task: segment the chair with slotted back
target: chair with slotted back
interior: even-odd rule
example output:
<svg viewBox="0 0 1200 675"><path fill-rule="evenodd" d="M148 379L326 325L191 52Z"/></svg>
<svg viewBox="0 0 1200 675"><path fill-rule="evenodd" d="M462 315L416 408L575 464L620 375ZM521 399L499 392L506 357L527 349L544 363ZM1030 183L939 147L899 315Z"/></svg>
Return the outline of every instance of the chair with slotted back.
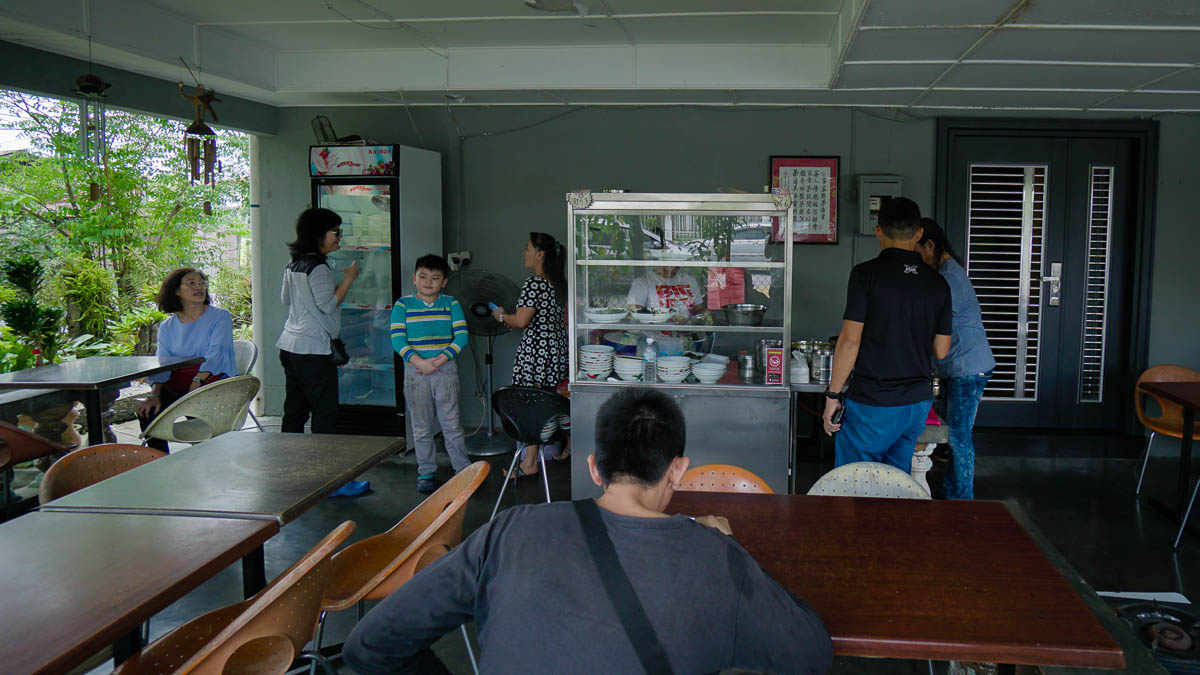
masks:
<svg viewBox="0 0 1200 675"><path fill-rule="evenodd" d="M72 451L58 460L46 471L39 489L39 504L44 504L159 458L166 456L163 451L139 445L120 443L113 443L92 446Z"/></svg>
<svg viewBox="0 0 1200 675"><path fill-rule="evenodd" d="M548 421L558 417L570 415L570 399L556 393L535 387L507 386L496 390L492 396L492 406L499 417L506 434L517 442L529 445L540 445L553 440L544 436ZM539 450L540 469L547 503L551 502L545 458ZM491 517L495 517L509 481L504 480ZM516 450L508 472L509 477L515 471L522 452ZM558 425L551 425L554 430Z"/></svg>
<svg viewBox="0 0 1200 675"><path fill-rule="evenodd" d="M399 588L422 569L461 542L466 503L482 484L491 469L486 461L477 461L458 473L409 513L387 532L353 543L335 554L332 559L333 570L323 605L315 643L316 649L320 650L327 614L357 607L359 620L363 617L366 601L383 599ZM464 626L463 634L469 650L470 646Z"/></svg>
<svg viewBox="0 0 1200 675"><path fill-rule="evenodd" d="M1158 365L1148 369L1139 376L1134 388L1134 399L1135 411L1138 421L1150 431L1143 454L1143 459L1136 488L1135 495L1140 493L1149 461L1152 444L1156 435L1160 434L1178 439L1182 439L1183 423L1183 409L1179 404L1162 399L1142 389L1140 385L1147 382L1191 382L1200 381L1200 372L1179 365ZM1153 399L1161 410L1160 416L1150 417L1145 410L1146 396ZM1193 438L1200 438L1200 421L1193 428Z"/></svg>
<svg viewBox="0 0 1200 675"><path fill-rule="evenodd" d="M239 375L246 376L252 374L252 370L258 358L258 349L255 343L249 340L234 340L235 366ZM254 414L252 410L248 410L248 415L260 431L266 431Z"/></svg>
<svg viewBox="0 0 1200 675"><path fill-rule="evenodd" d="M228 432L242 429L249 411L250 403L259 391L260 381L255 376L239 376L210 383L192 391L165 408L155 417L141 434L142 439L154 438L170 442L198 443Z"/></svg>
<svg viewBox="0 0 1200 675"><path fill-rule="evenodd" d="M53 455L64 455L70 452L71 447L47 439L37 434L5 422L0 422L0 520L7 518L10 504L10 492L14 473L12 468L17 464Z"/></svg>
<svg viewBox="0 0 1200 675"><path fill-rule="evenodd" d="M114 675L131 675L145 673L174 673L215 674L236 672L263 674L287 672L297 657L320 664L329 675L337 672L319 652L303 650L314 636L324 596L332 571L331 554L350 534L356 525L351 521L345 521L253 598L204 614L176 628L133 655L114 671Z"/></svg>
<svg viewBox="0 0 1200 675"><path fill-rule="evenodd" d="M808 491L808 495L880 497L884 498L931 499L930 494L909 474L890 465L873 462L854 462L837 467L820 477Z"/></svg>
<svg viewBox="0 0 1200 675"><path fill-rule="evenodd" d="M746 493L774 494L769 484L751 471L737 466L724 464L711 464L691 468L685 472L677 489L681 491Z"/></svg>

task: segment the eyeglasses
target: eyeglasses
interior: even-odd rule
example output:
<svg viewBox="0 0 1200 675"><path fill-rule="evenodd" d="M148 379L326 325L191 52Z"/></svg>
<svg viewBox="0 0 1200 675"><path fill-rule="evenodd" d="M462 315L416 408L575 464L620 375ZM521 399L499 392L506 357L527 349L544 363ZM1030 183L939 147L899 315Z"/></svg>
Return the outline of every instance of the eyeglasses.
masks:
<svg viewBox="0 0 1200 675"><path fill-rule="evenodd" d="M197 281L193 280L189 280L184 282L183 281L183 285L191 288L207 288L209 283L205 280Z"/></svg>
<svg viewBox="0 0 1200 675"><path fill-rule="evenodd" d="M342 236L342 229L340 227L329 230L337 236Z"/></svg>

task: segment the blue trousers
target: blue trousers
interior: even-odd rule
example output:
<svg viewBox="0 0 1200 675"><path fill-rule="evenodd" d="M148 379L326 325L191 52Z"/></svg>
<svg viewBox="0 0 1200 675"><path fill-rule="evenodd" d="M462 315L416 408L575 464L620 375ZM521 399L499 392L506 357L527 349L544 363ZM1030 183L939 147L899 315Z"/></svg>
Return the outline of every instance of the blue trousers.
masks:
<svg viewBox="0 0 1200 675"><path fill-rule="evenodd" d="M992 372L982 374L948 378L947 421L949 428L949 441L952 451L951 465L942 481L946 499L973 499L973 484L975 464L975 453L973 441L973 426L984 388Z"/></svg>
<svg viewBox="0 0 1200 675"><path fill-rule="evenodd" d="M846 407L840 431L835 435L835 466L862 461L885 463L900 469L906 473L910 472L916 441L924 430L932 400L897 406L875 406L859 403L847 399L843 402Z"/></svg>

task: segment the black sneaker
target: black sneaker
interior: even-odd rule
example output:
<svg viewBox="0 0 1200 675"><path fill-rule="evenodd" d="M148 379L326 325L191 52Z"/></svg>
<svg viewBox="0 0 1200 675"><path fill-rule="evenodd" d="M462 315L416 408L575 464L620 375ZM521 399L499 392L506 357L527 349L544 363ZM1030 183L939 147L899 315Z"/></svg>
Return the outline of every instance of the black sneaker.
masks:
<svg viewBox="0 0 1200 675"><path fill-rule="evenodd" d="M416 490L420 493L427 494L435 492L441 484L436 477L429 477L427 478L418 478Z"/></svg>

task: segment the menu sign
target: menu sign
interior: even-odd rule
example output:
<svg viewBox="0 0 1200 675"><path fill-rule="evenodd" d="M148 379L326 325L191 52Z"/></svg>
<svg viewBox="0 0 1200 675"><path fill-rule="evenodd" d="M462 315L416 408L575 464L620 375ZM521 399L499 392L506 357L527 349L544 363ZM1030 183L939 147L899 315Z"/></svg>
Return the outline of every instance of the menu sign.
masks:
<svg viewBox="0 0 1200 675"><path fill-rule="evenodd" d="M771 157L772 187L790 192L793 200L792 213L792 233L793 243L837 243L837 195L838 157ZM776 218L772 241L780 241L783 228Z"/></svg>

